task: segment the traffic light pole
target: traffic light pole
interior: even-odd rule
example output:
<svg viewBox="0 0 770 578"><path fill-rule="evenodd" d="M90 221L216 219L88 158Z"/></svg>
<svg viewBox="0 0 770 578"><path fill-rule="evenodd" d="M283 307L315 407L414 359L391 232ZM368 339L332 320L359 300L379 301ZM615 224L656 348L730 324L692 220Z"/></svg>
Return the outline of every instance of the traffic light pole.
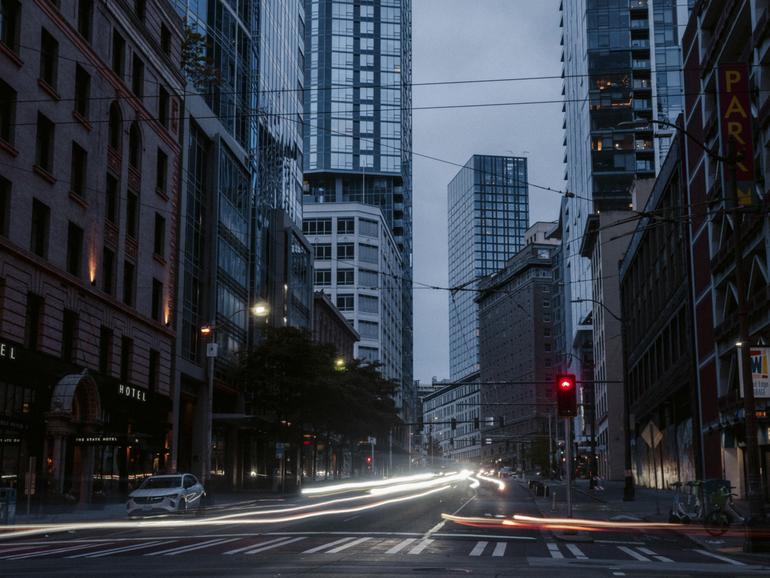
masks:
<svg viewBox="0 0 770 578"><path fill-rule="evenodd" d="M566 469L566 486L567 508L567 517L572 519L572 418L567 417L564 419L565 425L565 431Z"/></svg>

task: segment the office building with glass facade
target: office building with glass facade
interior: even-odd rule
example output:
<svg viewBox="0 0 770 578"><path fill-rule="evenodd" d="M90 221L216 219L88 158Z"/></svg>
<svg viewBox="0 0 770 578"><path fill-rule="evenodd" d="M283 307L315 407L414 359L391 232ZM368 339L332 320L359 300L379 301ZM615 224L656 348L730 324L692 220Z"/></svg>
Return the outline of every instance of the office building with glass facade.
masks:
<svg viewBox="0 0 770 578"><path fill-rule="evenodd" d="M457 290L450 293L449 302L450 378L454 381L472 378L479 373L478 306L475 300L478 280L503 268L507 260L517 253L523 246L529 218L529 205L527 175L527 159L522 157L473 155L448 185L448 229L449 285Z"/></svg>
<svg viewBox="0 0 770 578"><path fill-rule="evenodd" d="M405 400L403 417L412 422L416 403L412 375L412 289L411 68L411 0L305 0L305 62L304 205L327 203L361 203L377 207L381 212L395 240L402 259L402 353L401 388Z"/></svg>

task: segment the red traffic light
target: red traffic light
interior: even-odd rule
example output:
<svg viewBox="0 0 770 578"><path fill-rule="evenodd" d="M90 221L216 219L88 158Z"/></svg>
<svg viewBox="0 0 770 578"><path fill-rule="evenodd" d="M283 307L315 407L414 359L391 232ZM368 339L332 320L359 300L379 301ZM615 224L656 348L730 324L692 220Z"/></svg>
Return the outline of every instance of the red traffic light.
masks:
<svg viewBox="0 0 770 578"><path fill-rule="evenodd" d="M566 390L571 388L575 386L574 380L564 378L560 380L559 384L561 388Z"/></svg>
<svg viewBox="0 0 770 578"><path fill-rule="evenodd" d="M571 417L577 415L576 379L575 374L564 374L556 376L556 388L558 415L561 417Z"/></svg>
<svg viewBox="0 0 770 578"><path fill-rule="evenodd" d="M367 464L371 464L372 460L371 456L367 456L366 460Z"/></svg>

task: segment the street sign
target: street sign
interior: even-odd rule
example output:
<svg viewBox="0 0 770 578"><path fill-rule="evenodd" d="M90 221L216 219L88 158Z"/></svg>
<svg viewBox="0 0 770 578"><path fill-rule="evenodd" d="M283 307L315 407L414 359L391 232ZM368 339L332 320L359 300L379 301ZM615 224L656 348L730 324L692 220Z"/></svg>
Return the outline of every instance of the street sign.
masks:
<svg viewBox="0 0 770 578"><path fill-rule="evenodd" d="M215 343L207 343L207 357L210 358L216 358L218 355L218 343L214 342Z"/></svg>
<svg viewBox="0 0 770 578"><path fill-rule="evenodd" d="M651 420L643 430L642 429L641 435L646 444L652 448L656 448L662 440L663 434Z"/></svg>
<svg viewBox="0 0 770 578"><path fill-rule="evenodd" d="M275 454L277 459L282 459L284 456L285 451L284 444L281 442L276 442L275 447Z"/></svg>
<svg viewBox="0 0 770 578"><path fill-rule="evenodd" d="M750 353L751 361L752 381L754 388L754 395L755 399L762 398L770 398L770 347L752 347ZM743 376L742 367L742 362L743 358L740 354L738 357L739 364L740 390L740 397L743 398L744 392Z"/></svg>
<svg viewBox="0 0 770 578"><path fill-rule="evenodd" d="M376 445L377 441L376 442L376 437L369 436L367 442L368 444L372 445Z"/></svg>

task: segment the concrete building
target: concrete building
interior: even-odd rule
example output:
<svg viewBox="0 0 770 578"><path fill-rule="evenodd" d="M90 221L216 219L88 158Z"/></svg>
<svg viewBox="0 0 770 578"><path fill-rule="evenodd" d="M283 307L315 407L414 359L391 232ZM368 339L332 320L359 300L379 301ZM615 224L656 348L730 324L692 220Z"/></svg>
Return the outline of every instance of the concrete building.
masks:
<svg viewBox="0 0 770 578"><path fill-rule="evenodd" d="M400 277L402 269L401 254L388 225L378 208L360 203L308 204L304 210L303 231L314 250L314 286L316 291L323 291L329 295L339 310L359 334L360 339L355 346L355 357L365 361L382 363L381 374L400 385L403 379L401 315L402 299ZM402 417L406 422L403 391L399 386L396 391L396 404Z"/></svg>
<svg viewBox="0 0 770 578"><path fill-rule="evenodd" d="M448 229L449 287L464 289L450 292L449 311L450 378L454 381L476 379L479 373L478 308L474 298L479 279L502 268L507 260L519 251L523 245L529 217L529 204L527 178L527 158L474 154L448 185Z"/></svg>
<svg viewBox="0 0 770 578"><path fill-rule="evenodd" d="M493 442L483 446L482 458L485 464L491 466L511 466L521 470L547 469L549 462L549 435L555 435L557 424L554 408L554 388L556 353L553 347L553 255L558 246L558 239L549 238L555 223L536 223L525 233L526 245L517 254L509 259L501 270L480 280L477 300L479 311L479 347L481 394L481 436Z"/></svg>
<svg viewBox="0 0 770 578"><path fill-rule="evenodd" d="M425 440L425 458L427 467L455 464L472 467L480 464L481 452L481 438L479 430L475 426L475 420L479 418L480 388L478 384L451 383L434 391L423 398L423 436ZM452 419L456 420L454 430L452 426Z"/></svg>
<svg viewBox="0 0 770 578"><path fill-rule="evenodd" d="M170 417L174 367L177 218L180 191L181 131L179 120L184 81L179 67L182 32L180 19L167 2L150 2L139 12L121 3L61 2L3 2L0 44L0 164L0 404L0 475L4 483L23 490L23 474L31 467L36 475L35 501L89 503L96 495L119 498L129 490L134 479L171 468Z"/></svg>
<svg viewBox="0 0 770 578"><path fill-rule="evenodd" d="M327 294L322 291L316 291L314 295L313 318L313 340L318 343L332 345L335 349L338 355L346 364L354 360L354 347L360 336L336 307Z"/></svg>
<svg viewBox="0 0 770 578"><path fill-rule="evenodd" d="M747 494L746 414L739 384L739 298L742 294L749 325L749 340L756 364L762 359L756 346L766 344L770 335L770 221L767 217L767 185L770 174L770 161L768 157L770 96L765 90L770 73L766 65L770 43L765 32L769 15L766 3L754 0L730 2L713 0L700 2L684 33L685 89L684 129L696 137L683 139L686 164L690 274L693 299L692 320L696 338L695 353L703 471L700 477L729 479L741 497ZM770 497L770 446L767 435L770 425L770 392L755 387L760 465L765 501ZM735 169L735 184L729 164L705 153L698 139L702 139L706 146L726 157L736 150L742 160ZM736 221L730 217L734 185L744 214ZM737 260L732 250L736 235L742 257L743 283L739 283ZM741 141L729 138L728 121L740 128Z"/></svg>
<svg viewBox="0 0 770 578"><path fill-rule="evenodd" d="M412 97L411 0L396 0L339 2L331 0L305 0L306 25L305 30L304 153L305 207L313 203L362 203L379 208L389 228L401 255L401 364L401 390L406 400L405 408L414 408L416 398L413 386L412 239Z"/></svg>

